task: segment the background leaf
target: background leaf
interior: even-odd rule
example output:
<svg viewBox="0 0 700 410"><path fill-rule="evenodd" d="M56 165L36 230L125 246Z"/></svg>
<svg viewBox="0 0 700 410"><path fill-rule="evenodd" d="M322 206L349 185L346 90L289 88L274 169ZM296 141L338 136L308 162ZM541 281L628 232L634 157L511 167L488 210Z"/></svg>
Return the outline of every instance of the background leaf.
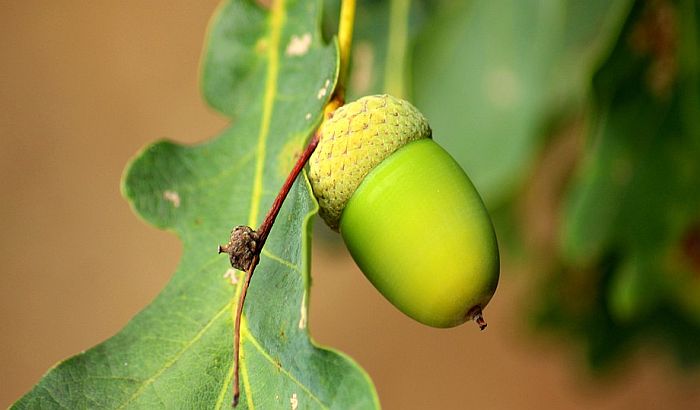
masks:
<svg viewBox="0 0 700 410"><path fill-rule="evenodd" d="M443 2L427 23L417 40L413 61L413 89L416 104L430 120L434 136L460 163L478 187L487 204L494 206L508 198L522 183L538 151L541 134L553 106L560 110L565 106L581 100L585 94L592 71L619 31L631 1L609 1L605 0L582 2L562 0L497 0L486 2Z"/></svg>
<svg viewBox="0 0 700 410"><path fill-rule="evenodd" d="M700 237L700 188L697 177L700 172L700 128L698 122L700 95L698 62L699 14L695 1L642 3L635 8L612 54L595 77L593 114L590 138L583 160L565 198L561 231L562 258L565 266L549 284L557 283L544 304L541 319L545 324L575 332L586 344L590 361L596 367L607 366L633 343L644 337L659 339L671 346L681 366L697 365L700 361L700 311L697 304L700 288L697 242ZM582 286L577 272L589 272L586 286ZM571 300L589 300L583 309Z"/></svg>
<svg viewBox="0 0 700 410"><path fill-rule="evenodd" d="M124 175L123 192L141 218L159 227L174 231L184 242L184 255L171 281L156 299L113 338L58 365L47 374L34 389L16 403L15 408L221 408L230 406L232 369L232 317L239 285L231 286L227 257L216 255L215 245L226 242L232 224L259 224L303 144L320 119L320 111L331 93L337 73L336 46L323 44L319 30L319 1L277 1L272 10L263 10L252 1L234 0L223 3L214 19L207 46L202 83L207 100L220 111L237 118L233 125L212 140L191 148L163 141L146 148L132 161ZM298 179L270 235L247 297L242 332L242 407L275 408L297 403L300 408L373 408L379 406L373 386L364 372L345 355L314 346L307 332L309 221L316 208L306 179Z"/></svg>
<svg viewBox="0 0 700 410"><path fill-rule="evenodd" d="M349 102L363 96L386 93L405 99L410 97L410 84L411 68L408 63L413 49L413 42L422 29L427 17L426 5L423 1L409 0L358 0L353 38L353 44L347 93ZM337 25L340 3L333 0L325 0L324 31L329 37Z"/></svg>

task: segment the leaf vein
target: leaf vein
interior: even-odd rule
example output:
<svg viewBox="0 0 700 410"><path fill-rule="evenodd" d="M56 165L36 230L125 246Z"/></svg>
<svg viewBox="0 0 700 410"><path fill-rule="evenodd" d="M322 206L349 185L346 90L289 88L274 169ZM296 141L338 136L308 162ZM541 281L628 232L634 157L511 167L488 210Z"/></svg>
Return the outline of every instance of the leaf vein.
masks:
<svg viewBox="0 0 700 410"><path fill-rule="evenodd" d="M244 335L261 354L262 356L276 368L285 375L293 382L299 386L303 391L319 404L322 408L327 409L329 408L306 386L287 370L279 365L260 344L248 329L247 325L242 326L242 332L244 329Z"/></svg>
<svg viewBox="0 0 700 410"><path fill-rule="evenodd" d="M225 395L231 385L231 381L233 376L234 366L233 359L230 364L229 369L227 373L227 376L224 381L221 388L216 402L214 408L217 409L221 409L225 398Z"/></svg>
<svg viewBox="0 0 700 410"><path fill-rule="evenodd" d="M282 265L299 273L301 272L300 268L291 262L271 252L266 249L263 249L261 253L272 260L277 262Z"/></svg>
<svg viewBox="0 0 700 410"><path fill-rule="evenodd" d="M51 390L46 386L42 386L43 388L48 394L51 400L55 403L61 408L63 409L67 409L69 408L62 403L56 398Z"/></svg>
<svg viewBox="0 0 700 410"><path fill-rule="evenodd" d="M135 399L164 372L175 364L180 357L209 330L209 329L228 309L230 302L220 309L212 319L208 321L202 329L180 350L162 367L154 374L142 383L141 387L134 392L127 400L118 407L120 409L124 408Z"/></svg>

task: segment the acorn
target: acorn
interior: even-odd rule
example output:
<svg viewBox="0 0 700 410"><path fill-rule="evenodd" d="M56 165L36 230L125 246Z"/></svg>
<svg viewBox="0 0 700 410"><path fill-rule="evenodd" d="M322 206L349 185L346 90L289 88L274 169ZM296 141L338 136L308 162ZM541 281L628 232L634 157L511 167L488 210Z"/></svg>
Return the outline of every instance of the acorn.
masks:
<svg viewBox="0 0 700 410"><path fill-rule="evenodd" d="M499 279L499 255L496 237L490 217L475 187L458 163L432 139L432 132L424 116L407 101L386 94L364 97L338 108L322 125L319 131L319 143L309 162L309 178L320 207L320 215L333 230L339 231L351 255L368 280L397 308L414 319L429 326L444 328L456 326L473 318L483 330L486 325L481 313L494 294Z"/></svg>

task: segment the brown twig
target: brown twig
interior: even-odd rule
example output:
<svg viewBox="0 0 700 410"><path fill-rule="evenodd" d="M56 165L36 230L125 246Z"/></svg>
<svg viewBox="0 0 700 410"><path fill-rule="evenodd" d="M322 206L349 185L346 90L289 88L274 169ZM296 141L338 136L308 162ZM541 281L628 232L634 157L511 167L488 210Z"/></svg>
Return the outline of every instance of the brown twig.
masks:
<svg viewBox="0 0 700 410"><path fill-rule="evenodd" d="M240 363L240 339L241 319L248 288L255 269L260 259L260 254L284 202L289 193L294 182L303 169L319 142L319 135L316 131L312 138L302 153L285 181L260 227L255 231L246 226L238 226L233 229L229 243L218 248L219 253L228 253L233 267L241 270L245 269L245 277L237 303L234 327L234 360L233 403L233 407L237 406L240 395L239 367Z"/></svg>
<svg viewBox="0 0 700 410"><path fill-rule="evenodd" d="M300 156L279 192L258 231L259 245L261 249L266 240L283 203L287 196L295 180L302 170L317 146L319 141L319 137L318 132L315 132L312 138Z"/></svg>
<svg viewBox="0 0 700 410"><path fill-rule="evenodd" d="M242 284L241 292L237 304L234 328L234 363L233 400L232 404L235 408L238 403L240 395L239 367L240 363L240 355L239 351L240 343L240 329L243 307L247 292L253 272L259 261L259 255L256 255L253 259L250 266L246 271L244 282Z"/></svg>

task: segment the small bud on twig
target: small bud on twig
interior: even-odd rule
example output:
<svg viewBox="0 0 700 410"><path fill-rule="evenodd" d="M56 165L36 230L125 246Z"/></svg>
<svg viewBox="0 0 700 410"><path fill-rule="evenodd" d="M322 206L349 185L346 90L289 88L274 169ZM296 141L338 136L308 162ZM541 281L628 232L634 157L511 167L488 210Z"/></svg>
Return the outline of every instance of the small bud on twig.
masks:
<svg viewBox="0 0 700 410"><path fill-rule="evenodd" d="M218 253L225 253L229 254L231 266L236 269L244 271L248 269L255 255L259 253L257 248L259 238L257 232L247 226L237 226L231 231L230 240L226 245L218 247Z"/></svg>

